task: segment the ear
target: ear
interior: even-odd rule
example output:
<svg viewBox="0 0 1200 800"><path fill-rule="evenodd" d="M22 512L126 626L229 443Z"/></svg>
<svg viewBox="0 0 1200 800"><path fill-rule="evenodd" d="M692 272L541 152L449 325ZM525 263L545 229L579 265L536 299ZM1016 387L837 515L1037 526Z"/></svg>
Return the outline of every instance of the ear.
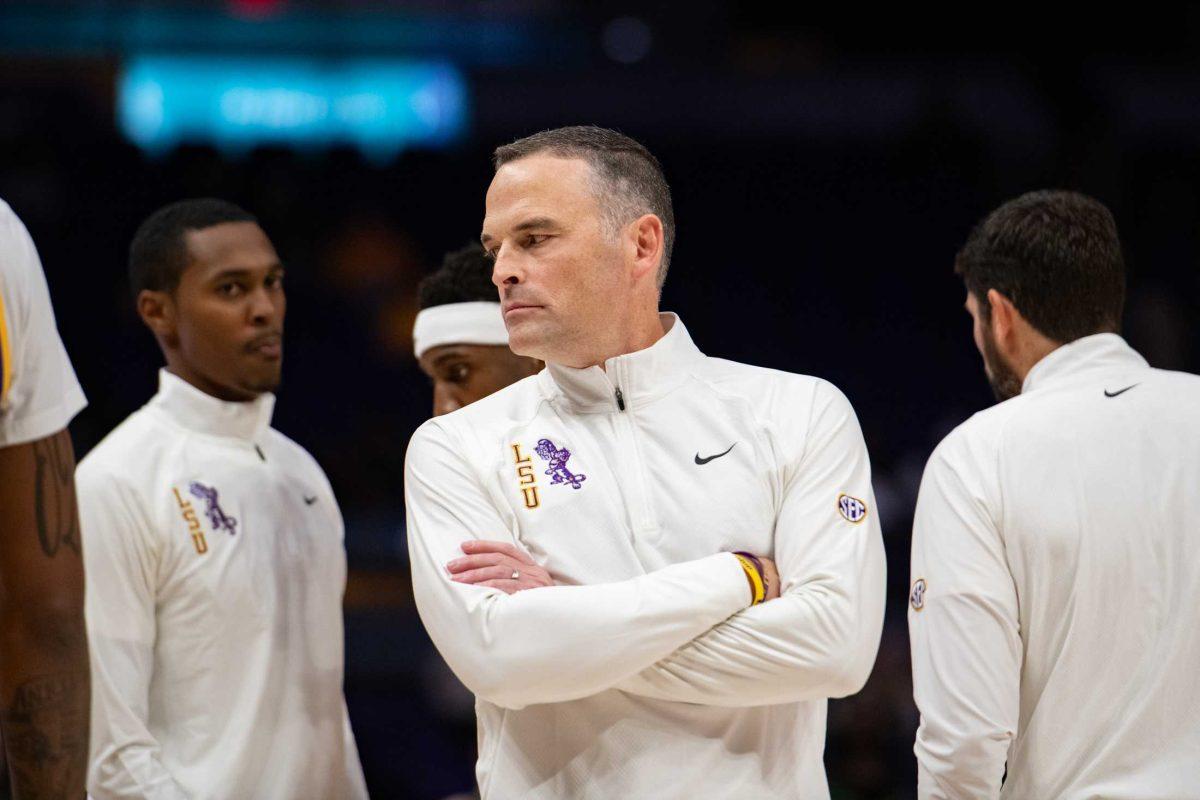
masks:
<svg viewBox="0 0 1200 800"><path fill-rule="evenodd" d="M656 280L657 274L664 252L665 243L662 222L656 214L644 214L632 224L632 246L634 258L633 278L640 280L648 274L651 280Z"/></svg>
<svg viewBox="0 0 1200 800"><path fill-rule="evenodd" d="M995 342L1008 344L1013 336L1020 316L1019 312L1008 298L993 288L987 291L987 300L990 311L990 324Z"/></svg>
<svg viewBox="0 0 1200 800"><path fill-rule="evenodd" d="M159 341L173 342L177 335L176 316L176 309L174 299L169 292L153 290L143 290L138 295L136 305L138 314Z"/></svg>

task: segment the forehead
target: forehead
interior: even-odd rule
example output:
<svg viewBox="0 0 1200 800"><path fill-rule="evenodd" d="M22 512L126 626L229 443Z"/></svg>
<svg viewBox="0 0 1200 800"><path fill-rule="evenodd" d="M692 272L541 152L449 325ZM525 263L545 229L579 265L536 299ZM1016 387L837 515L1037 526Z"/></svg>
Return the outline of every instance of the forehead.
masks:
<svg viewBox="0 0 1200 800"><path fill-rule="evenodd" d="M506 345L447 344L433 347L423 353L419 360L420 365L426 372L430 372L442 365L462 361L469 361L473 363L502 363L511 353Z"/></svg>
<svg viewBox="0 0 1200 800"><path fill-rule="evenodd" d="M252 222L230 222L214 225L203 229L186 231L184 237L188 255L188 271L194 270L201 275L232 269L248 270L268 269L278 264L278 257L272 244L260 226Z"/></svg>
<svg viewBox="0 0 1200 800"><path fill-rule="evenodd" d="M502 229L508 225L517 224L525 217L536 216L562 220L587 216L598 216L599 208L593 189L591 168L584 159L537 154L504 164L496 173L486 195L485 235L493 228Z"/></svg>

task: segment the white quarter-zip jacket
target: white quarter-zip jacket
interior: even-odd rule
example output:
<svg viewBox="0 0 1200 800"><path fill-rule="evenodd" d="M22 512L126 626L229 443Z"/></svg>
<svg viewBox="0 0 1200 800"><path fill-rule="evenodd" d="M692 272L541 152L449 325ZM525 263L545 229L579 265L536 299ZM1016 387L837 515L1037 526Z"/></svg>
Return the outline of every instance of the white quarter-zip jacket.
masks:
<svg viewBox="0 0 1200 800"><path fill-rule="evenodd" d="M1010 798L1014 800L1184 800L1200 794L1200 376L1153 369L1116 334L1098 334L1059 347L1033 367L1020 395L974 416L942 441L927 466L916 511L909 614L915 695L922 716L916 742L922 798Z"/></svg>
<svg viewBox="0 0 1200 800"><path fill-rule="evenodd" d="M868 675L878 646L884 606L885 565L867 454L855 415L842 393L825 381L705 357L674 315L661 315L667 334L649 348L583 370L555 366L454 413L427 421L410 442L406 465L408 535L417 607L436 645L460 679L476 694L479 735L478 778L483 798L630 798L829 797L822 761L827 698L856 692ZM510 541L527 551L560 585L514 593L452 582L445 567L467 539ZM782 597L751 608L746 577L730 550L775 557L782 581Z"/></svg>
<svg viewBox="0 0 1200 800"><path fill-rule="evenodd" d="M7 204L0 200L0 448L38 440L61 431L86 403L58 332L46 282L35 246L25 226Z"/></svg>
<svg viewBox="0 0 1200 800"><path fill-rule="evenodd" d="M79 465L77 481L87 575L86 612L92 660L93 709L88 789L94 798L297 800L312 798L364 798L366 791L344 702L342 599L346 575L342 518L323 471L305 450L269 426L275 398L267 393L248 403L222 402L163 370L158 395L109 434Z"/></svg>

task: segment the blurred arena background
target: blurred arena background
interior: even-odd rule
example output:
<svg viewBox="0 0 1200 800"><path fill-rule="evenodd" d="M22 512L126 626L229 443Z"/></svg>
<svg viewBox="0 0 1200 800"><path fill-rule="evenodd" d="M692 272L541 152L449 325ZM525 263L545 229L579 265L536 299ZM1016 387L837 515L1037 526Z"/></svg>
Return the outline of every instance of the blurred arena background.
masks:
<svg viewBox="0 0 1200 800"><path fill-rule="evenodd" d="M711 355L825 377L844 389L860 415L871 452L889 562L889 619L873 677L861 695L831 703L826 761L835 798L907 798L915 793L912 704L905 619L910 518L924 461L941 435L991 401L951 263L973 222L1004 199L1034 188L1076 188L1101 198L1117 215L1131 274L1125 334L1154 366L1200 372L1200 9L1187 6L1119 15L995 6L924 16L907 8L842 14L804 6L785 14L754 3L551 2L544 0L405 2L254 0L203 3L80 1L0 4L0 193L24 219L40 248L63 336L91 404L72 427L80 456L154 392L159 353L133 313L125 276L126 250L137 223L166 201L208 194L235 201L258 215L289 269L286 360L275 425L314 452L334 483L348 524L347 698L372 796L432 800L471 790L474 743L472 700L451 679L421 629L407 580L401 483L405 444L430 408L430 388L410 355L416 284L444 253L478 236L493 146L539 129L587 122L616 128L643 141L662 160L675 199L679 239L663 307L681 313L699 346Z"/></svg>

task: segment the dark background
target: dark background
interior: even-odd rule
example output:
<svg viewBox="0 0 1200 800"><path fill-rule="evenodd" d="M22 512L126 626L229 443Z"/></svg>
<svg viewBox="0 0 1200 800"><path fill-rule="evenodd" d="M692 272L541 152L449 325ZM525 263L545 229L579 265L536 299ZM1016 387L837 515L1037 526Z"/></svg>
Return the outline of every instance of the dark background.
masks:
<svg viewBox="0 0 1200 800"><path fill-rule="evenodd" d="M911 514L924 461L943 434L991 401L951 263L973 223L1001 201L1035 188L1074 188L1103 199L1118 218L1130 271L1125 336L1157 367L1200 371L1200 12L1186 5L1115 17L987 6L947 16L903 11L783 14L754 3L320 2L251 1L206 4L74 2L0 5L0 195L22 216L40 247L62 334L91 404L72 426L80 456L154 393L160 356L134 315L124 274L128 243L139 221L166 201L215 194L257 213L288 267L287 360L274 425L312 451L329 475L343 507L352 575L347 595L347 695L367 778L376 797L439 798L471 788L475 738L470 700L449 679L420 627L407 585L401 468L408 436L429 414L430 388L410 356L415 284L448 251L478 236L493 146L542 128L587 122L614 127L643 141L661 159L675 197L678 244L662 307L681 313L700 348L711 355L825 377L843 389L858 411L870 449L889 562L888 623L873 677L862 694L831 704L826 762L836 798L904 798L915 794L914 730L905 622ZM447 150L409 150L385 165L340 147L301 152L270 146L230 157L199 143L151 158L123 139L113 122L114 87L123 57L131 51L431 55L458 63L470 82L470 134ZM367 40L353 31L387 23L406 33Z"/></svg>

